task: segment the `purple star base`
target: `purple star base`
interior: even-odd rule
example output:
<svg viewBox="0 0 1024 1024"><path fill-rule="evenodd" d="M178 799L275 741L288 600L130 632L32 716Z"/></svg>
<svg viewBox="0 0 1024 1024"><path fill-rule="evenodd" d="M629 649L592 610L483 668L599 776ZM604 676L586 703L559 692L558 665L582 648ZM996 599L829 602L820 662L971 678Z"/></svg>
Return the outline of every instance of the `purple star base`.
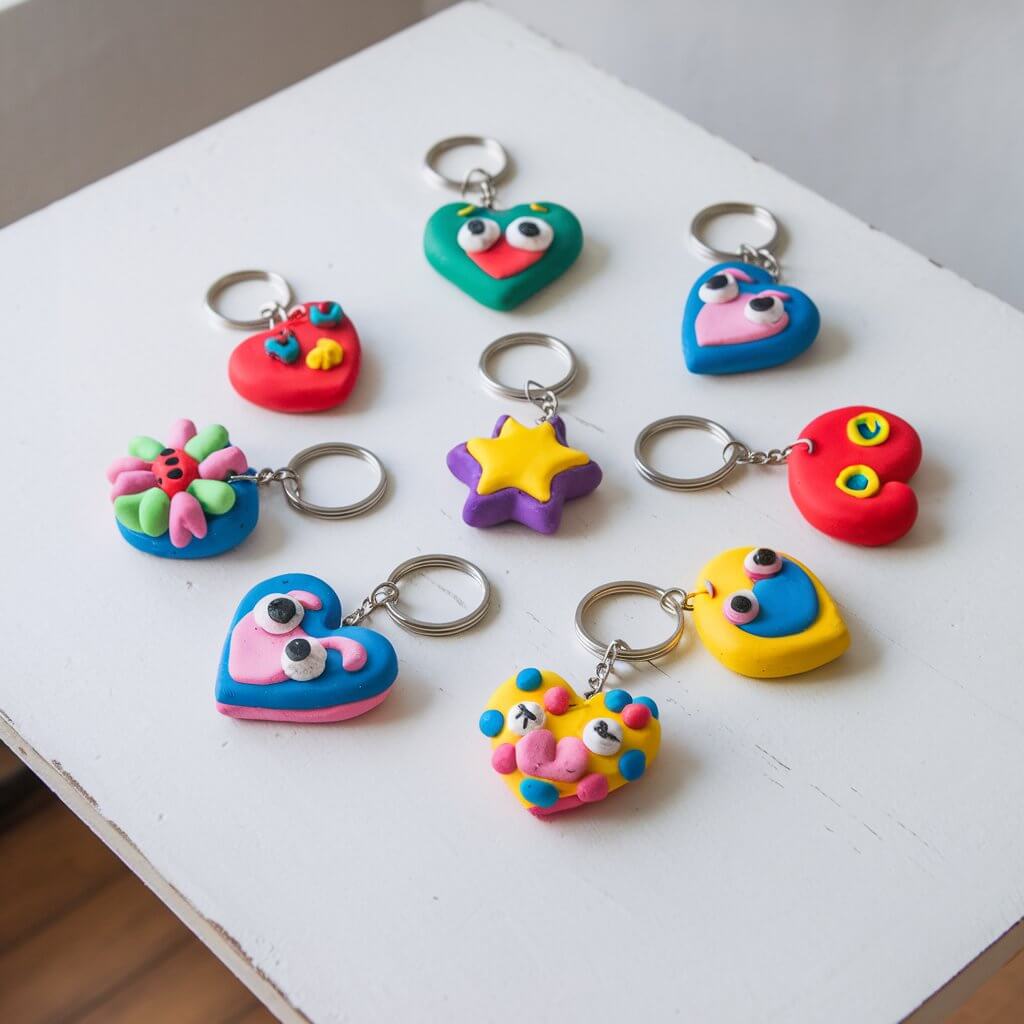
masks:
<svg viewBox="0 0 1024 1024"><path fill-rule="evenodd" d="M482 474L482 468L463 442L447 454L447 465L454 476L471 489L463 508L463 519L469 525L476 527L490 527L509 521L516 521L538 532L546 534L554 533L559 527L565 502L592 493L602 481L602 470L593 460L584 465L573 467L555 475L551 482L551 498L546 502L541 502L517 488L508 487L487 495L480 495L476 490ZM567 446L564 421L556 415L551 420L556 437L561 444ZM498 419L491 436L497 438L508 416L504 415Z"/></svg>

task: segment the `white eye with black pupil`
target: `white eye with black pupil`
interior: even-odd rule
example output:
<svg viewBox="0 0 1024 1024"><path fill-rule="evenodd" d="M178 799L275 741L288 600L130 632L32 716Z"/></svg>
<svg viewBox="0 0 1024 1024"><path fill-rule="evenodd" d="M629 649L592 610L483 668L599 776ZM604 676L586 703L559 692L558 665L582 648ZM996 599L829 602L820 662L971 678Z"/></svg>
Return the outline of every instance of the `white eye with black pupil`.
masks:
<svg viewBox="0 0 1024 1024"><path fill-rule="evenodd" d="M757 548L749 552L744 559L744 569L748 576L755 580L776 575L781 571L783 563L781 558L774 550L765 548Z"/></svg>
<svg viewBox="0 0 1024 1024"><path fill-rule="evenodd" d="M738 626L751 622L758 616L760 609L759 602L752 589L747 589L734 592L726 597L723 606L723 613L727 620Z"/></svg>
<svg viewBox="0 0 1024 1024"><path fill-rule="evenodd" d="M739 288L736 279L729 272L720 272L707 279L701 286L698 292L698 296L704 303L724 303L733 300L739 293Z"/></svg>
<svg viewBox="0 0 1024 1024"><path fill-rule="evenodd" d="M322 675L325 669L327 654L325 648L315 637L293 639L284 647L281 657L281 667L288 677L297 681L309 681Z"/></svg>
<svg viewBox="0 0 1024 1024"><path fill-rule="evenodd" d="M458 244L465 252L482 252L492 247L502 234L498 223L488 218L478 217L472 217L460 227L457 237Z"/></svg>
<svg viewBox="0 0 1024 1024"><path fill-rule="evenodd" d="M252 611L258 626L265 632L278 635L290 632L302 622L305 608L297 601L283 594L270 594L260 599Z"/></svg>
<svg viewBox="0 0 1024 1024"><path fill-rule="evenodd" d="M598 718L589 722L583 730L582 737L583 742L587 749L598 755L609 756L619 753L622 746L623 734L621 725L615 720L608 718Z"/></svg>
<svg viewBox="0 0 1024 1024"><path fill-rule="evenodd" d="M506 716L507 725L510 730L520 735L524 735L531 730L543 727L546 717L543 707L537 702L524 701L514 705L510 708Z"/></svg>
<svg viewBox="0 0 1024 1024"><path fill-rule="evenodd" d="M762 324L773 324L778 322L784 314L784 307L782 301L776 296L761 295L750 298L744 310L744 315L750 322Z"/></svg>
<svg viewBox="0 0 1024 1024"><path fill-rule="evenodd" d="M505 236L507 243L517 249L528 251L543 251L549 248L554 238L554 231L550 224L537 217L524 216L515 219L506 227Z"/></svg>

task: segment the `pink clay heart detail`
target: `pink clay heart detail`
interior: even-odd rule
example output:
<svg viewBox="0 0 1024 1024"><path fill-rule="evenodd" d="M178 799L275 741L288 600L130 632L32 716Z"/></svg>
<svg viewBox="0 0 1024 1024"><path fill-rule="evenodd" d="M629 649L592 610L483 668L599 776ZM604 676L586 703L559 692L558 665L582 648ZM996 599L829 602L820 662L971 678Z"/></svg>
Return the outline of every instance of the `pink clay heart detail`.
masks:
<svg viewBox="0 0 1024 1024"><path fill-rule="evenodd" d="M207 524L205 515L197 499L185 490L174 495L171 501L169 519L169 532L172 545L177 548L185 548L193 538L202 539L207 535Z"/></svg>
<svg viewBox="0 0 1024 1024"><path fill-rule="evenodd" d="M546 729L533 729L515 744L516 762L520 771L527 775L548 780L569 782L581 779L587 767L588 751L579 737L564 737L556 743L553 733Z"/></svg>

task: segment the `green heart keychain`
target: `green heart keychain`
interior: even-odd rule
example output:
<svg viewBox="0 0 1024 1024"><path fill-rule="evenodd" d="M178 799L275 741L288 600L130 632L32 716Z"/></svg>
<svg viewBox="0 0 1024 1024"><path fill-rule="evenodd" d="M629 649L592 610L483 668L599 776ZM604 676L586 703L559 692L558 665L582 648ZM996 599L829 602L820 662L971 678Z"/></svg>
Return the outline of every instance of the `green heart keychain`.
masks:
<svg viewBox="0 0 1024 1024"><path fill-rule="evenodd" d="M509 163L505 149L497 140L480 136L456 136L437 142L424 158L424 173L434 185L460 190L463 201L442 205L428 220L424 236L424 249L428 262L443 276L479 302L491 308L503 311L511 310L562 275L574 263L583 245L582 229L576 216L565 207L546 200L519 204L508 209L496 210L497 184L507 175ZM484 149L495 169L472 167L460 182L439 172L437 164L444 153L464 146Z"/></svg>

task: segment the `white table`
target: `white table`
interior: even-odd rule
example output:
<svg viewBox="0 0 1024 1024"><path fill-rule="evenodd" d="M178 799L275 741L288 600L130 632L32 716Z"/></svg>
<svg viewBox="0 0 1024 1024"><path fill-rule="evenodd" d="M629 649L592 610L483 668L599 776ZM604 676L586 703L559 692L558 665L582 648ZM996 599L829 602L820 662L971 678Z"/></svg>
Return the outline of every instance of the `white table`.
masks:
<svg viewBox="0 0 1024 1024"><path fill-rule="evenodd" d="M1020 542L1024 476L1016 468L1024 317L615 80L485 8L463 5L389 40L2 231L0 253L6 323L3 734L278 1014L315 1020L606 1020L642 1008L648 1020L889 1021L910 1013L1024 914ZM687 586L710 554L742 543L775 545L807 560L842 605L854 642L841 661L800 681L769 685L732 676L691 638L657 668L624 669L621 684L660 701L665 743L651 777L589 812L546 824L527 817L494 774L475 721L493 687L518 667L539 663L582 683L594 665L570 631L575 601L594 584L622 576ZM481 564L498 586L497 605L483 628L452 641L417 639L378 619L401 653L400 691L372 715L335 727L260 726L217 716L211 688L226 623L245 588L277 571L311 570L335 585L349 608L400 559L430 549L458 552ZM229 556L195 564L144 559L116 537L102 470L136 432L159 434L178 416L225 422L256 464L280 464L303 445L331 438L367 443L387 462L395 487L377 512L342 525L300 518L268 494L257 534ZM680 411L716 416L754 445L782 444L819 411L860 400L894 409L920 428L927 454L916 484L924 508L914 533L888 550L857 550L814 532L791 506L782 473L747 471L721 489L688 496L649 487L631 467L632 437L651 418ZM468 529L458 517L465 490L444 469L445 450L512 410L479 389L475 361L484 343L511 329L544 329L574 344L587 369L564 403L571 438L603 464L607 480L594 496L571 506L558 536ZM502 138L519 163L505 200L560 199L580 214L588 239L579 266L517 313L502 316L476 305L428 268L419 249L423 221L446 197L424 184L418 160L436 138L471 130ZM695 378L683 370L677 331L684 295L702 265L686 248L686 224L700 205L737 197L774 208L790 230L784 277L816 297L826 324L814 351L781 370L734 379ZM208 325L199 300L214 276L250 264L286 273L304 298L340 298L359 326L367 352L365 375L348 407L331 415L290 419L248 406L229 389L224 367L235 338ZM642 641L664 625L633 604L618 628Z"/></svg>

